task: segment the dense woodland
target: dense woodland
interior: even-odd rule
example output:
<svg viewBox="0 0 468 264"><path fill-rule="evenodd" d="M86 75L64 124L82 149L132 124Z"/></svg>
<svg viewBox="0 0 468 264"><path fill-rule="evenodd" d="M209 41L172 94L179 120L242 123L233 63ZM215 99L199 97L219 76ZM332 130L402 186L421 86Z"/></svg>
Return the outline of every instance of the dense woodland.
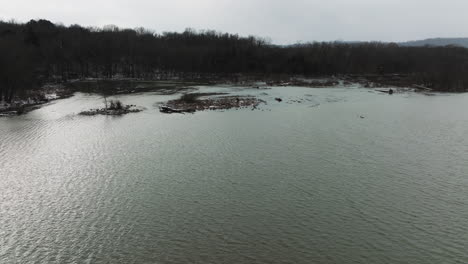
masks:
<svg viewBox="0 0 468 264"><path fill-rule="evenodd" d="M251 74L269 76L281 74L290 75L316 76L358 74L404 74L410 76L416 82L436 90L456 92L468 91L468 49L457 47L401 47L396 44L374 43L314 43L285 46L273 45L262 39L254 37L241 37L237 35L220 33L213 31L201 31L187 30L182 33L173 33L169 32L158 34L142 28L132 29L120 29L115 26L107 26L103 28L85 28L78 25L65 26L54 24L46 20L32 20L27 23L0 22L0 100L9 101L16 96L20 96L39 87L46 82L55 82L87 77L110 78L117 76L133 78L169 78L176 75L188 78L199 76L237 76L241 74Z"/></svg>

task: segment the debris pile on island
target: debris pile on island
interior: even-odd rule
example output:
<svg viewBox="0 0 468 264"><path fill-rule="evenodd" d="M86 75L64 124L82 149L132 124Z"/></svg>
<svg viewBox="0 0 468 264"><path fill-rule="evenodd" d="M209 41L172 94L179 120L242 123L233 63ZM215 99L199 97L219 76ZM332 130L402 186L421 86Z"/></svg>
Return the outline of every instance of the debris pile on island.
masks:
<svg viewBox="0 0 468 264"><path fill-rule="evenodd" d="M252 96L219 96L225 93L189 93L183 95L178 99L168 101L166 104L159 107L160 111L164 113L192 113L197 111L210 110L223 110L235 108L237 109L242 108L252 108L252 110L256 109L261 103L267 103L264 101ZM210 96L217 96L215 97L208 97Z"/></svg>
<svg viewBox="0 0 468 264"><path fill-rule="evenodd" d="M106 107L104 108L97 109L93 109L86 111L81 112L78 114L87 116L102 115L110 115L117 116L126 114L131 113L135 113L143 111L143 109L139 108L134 105L125 105L121 102L118 100L110 100L108 105L106 101Z"/></svg>

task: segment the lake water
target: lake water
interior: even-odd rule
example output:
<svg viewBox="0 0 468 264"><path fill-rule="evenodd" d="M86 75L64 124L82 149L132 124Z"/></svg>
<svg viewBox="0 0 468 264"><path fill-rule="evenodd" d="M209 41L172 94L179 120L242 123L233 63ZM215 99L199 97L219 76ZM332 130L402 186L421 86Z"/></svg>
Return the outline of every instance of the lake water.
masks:
<svg viewBox="0 0 468 264"><path fill-rule="evenodd" d="M78 94L71 98L57 101L24 116L0 119L0 263L468 263L468 94L430 96L413 93L399 93L391 96L361 88L327 88L321 89L286 87L261 90L226 87L199 87L203 91L221 91L257 95L269 103L254 112L249 109L166 115L158 112L157 103L179 96L153 93L120 96L121 101L147 107L144 112L119 117L101 116L77 116L77 112L102 105L102 98L94 95ZM281 103L274 101L275 96L283 98Z"/></svg>

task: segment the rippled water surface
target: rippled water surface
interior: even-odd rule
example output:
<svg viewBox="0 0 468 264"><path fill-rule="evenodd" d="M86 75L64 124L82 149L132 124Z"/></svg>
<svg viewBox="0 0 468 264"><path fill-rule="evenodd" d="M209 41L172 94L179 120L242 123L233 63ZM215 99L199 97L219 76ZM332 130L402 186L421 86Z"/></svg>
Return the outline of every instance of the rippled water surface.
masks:
<svg viewBox="0 0 468 264"><path fill-rule="evenodd" d="M122 101L146 107L146 111L119 117L100 116L88 117L75 115L80 111L101 105L103 99L95 95L77 94L71 98L58 101L21 117L0 119L0 263L468 263L468 94L429 96L411 93L402 93L391 96L357 88L316 89L288 87L260 90L220 87L201 87L201 91L223 91L256 95L269 102L256 111L246 109L221 112L212 111L183 115L165 115L158 112L157 103L176 97L152 93L121 96ZM275 96L283 98L281 103L274 101Z"/></svg>

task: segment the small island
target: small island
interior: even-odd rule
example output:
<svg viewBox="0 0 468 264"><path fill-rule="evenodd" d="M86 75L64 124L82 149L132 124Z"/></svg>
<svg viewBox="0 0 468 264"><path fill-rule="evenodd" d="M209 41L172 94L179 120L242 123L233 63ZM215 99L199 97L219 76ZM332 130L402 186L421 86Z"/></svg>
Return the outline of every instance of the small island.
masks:
<svg viewBox="0 0 468 264"><path fill-rule="evenodd" d="M197 111L212 110L225 110L235 108L247 108L252 107L252 110L256 109L261 104L266 102L253 96L229 96L224 93L188 93L183 95L178 99L168 101L166 105L160 106L160 111L164 113L192 113Z"/></svg>
<svg viewBox="0 0 468 264"><path fill-rule="evenodd" d="M116 100L110 100L109 103L105 102L105 106L104 108L92 109L78 113L81 115L87 116L102 115L109 115L118 116L127 114L131 113L135 113L143 111L143 109L138 107L134 105L126 105L121 102L122 101Z"/></svg>

